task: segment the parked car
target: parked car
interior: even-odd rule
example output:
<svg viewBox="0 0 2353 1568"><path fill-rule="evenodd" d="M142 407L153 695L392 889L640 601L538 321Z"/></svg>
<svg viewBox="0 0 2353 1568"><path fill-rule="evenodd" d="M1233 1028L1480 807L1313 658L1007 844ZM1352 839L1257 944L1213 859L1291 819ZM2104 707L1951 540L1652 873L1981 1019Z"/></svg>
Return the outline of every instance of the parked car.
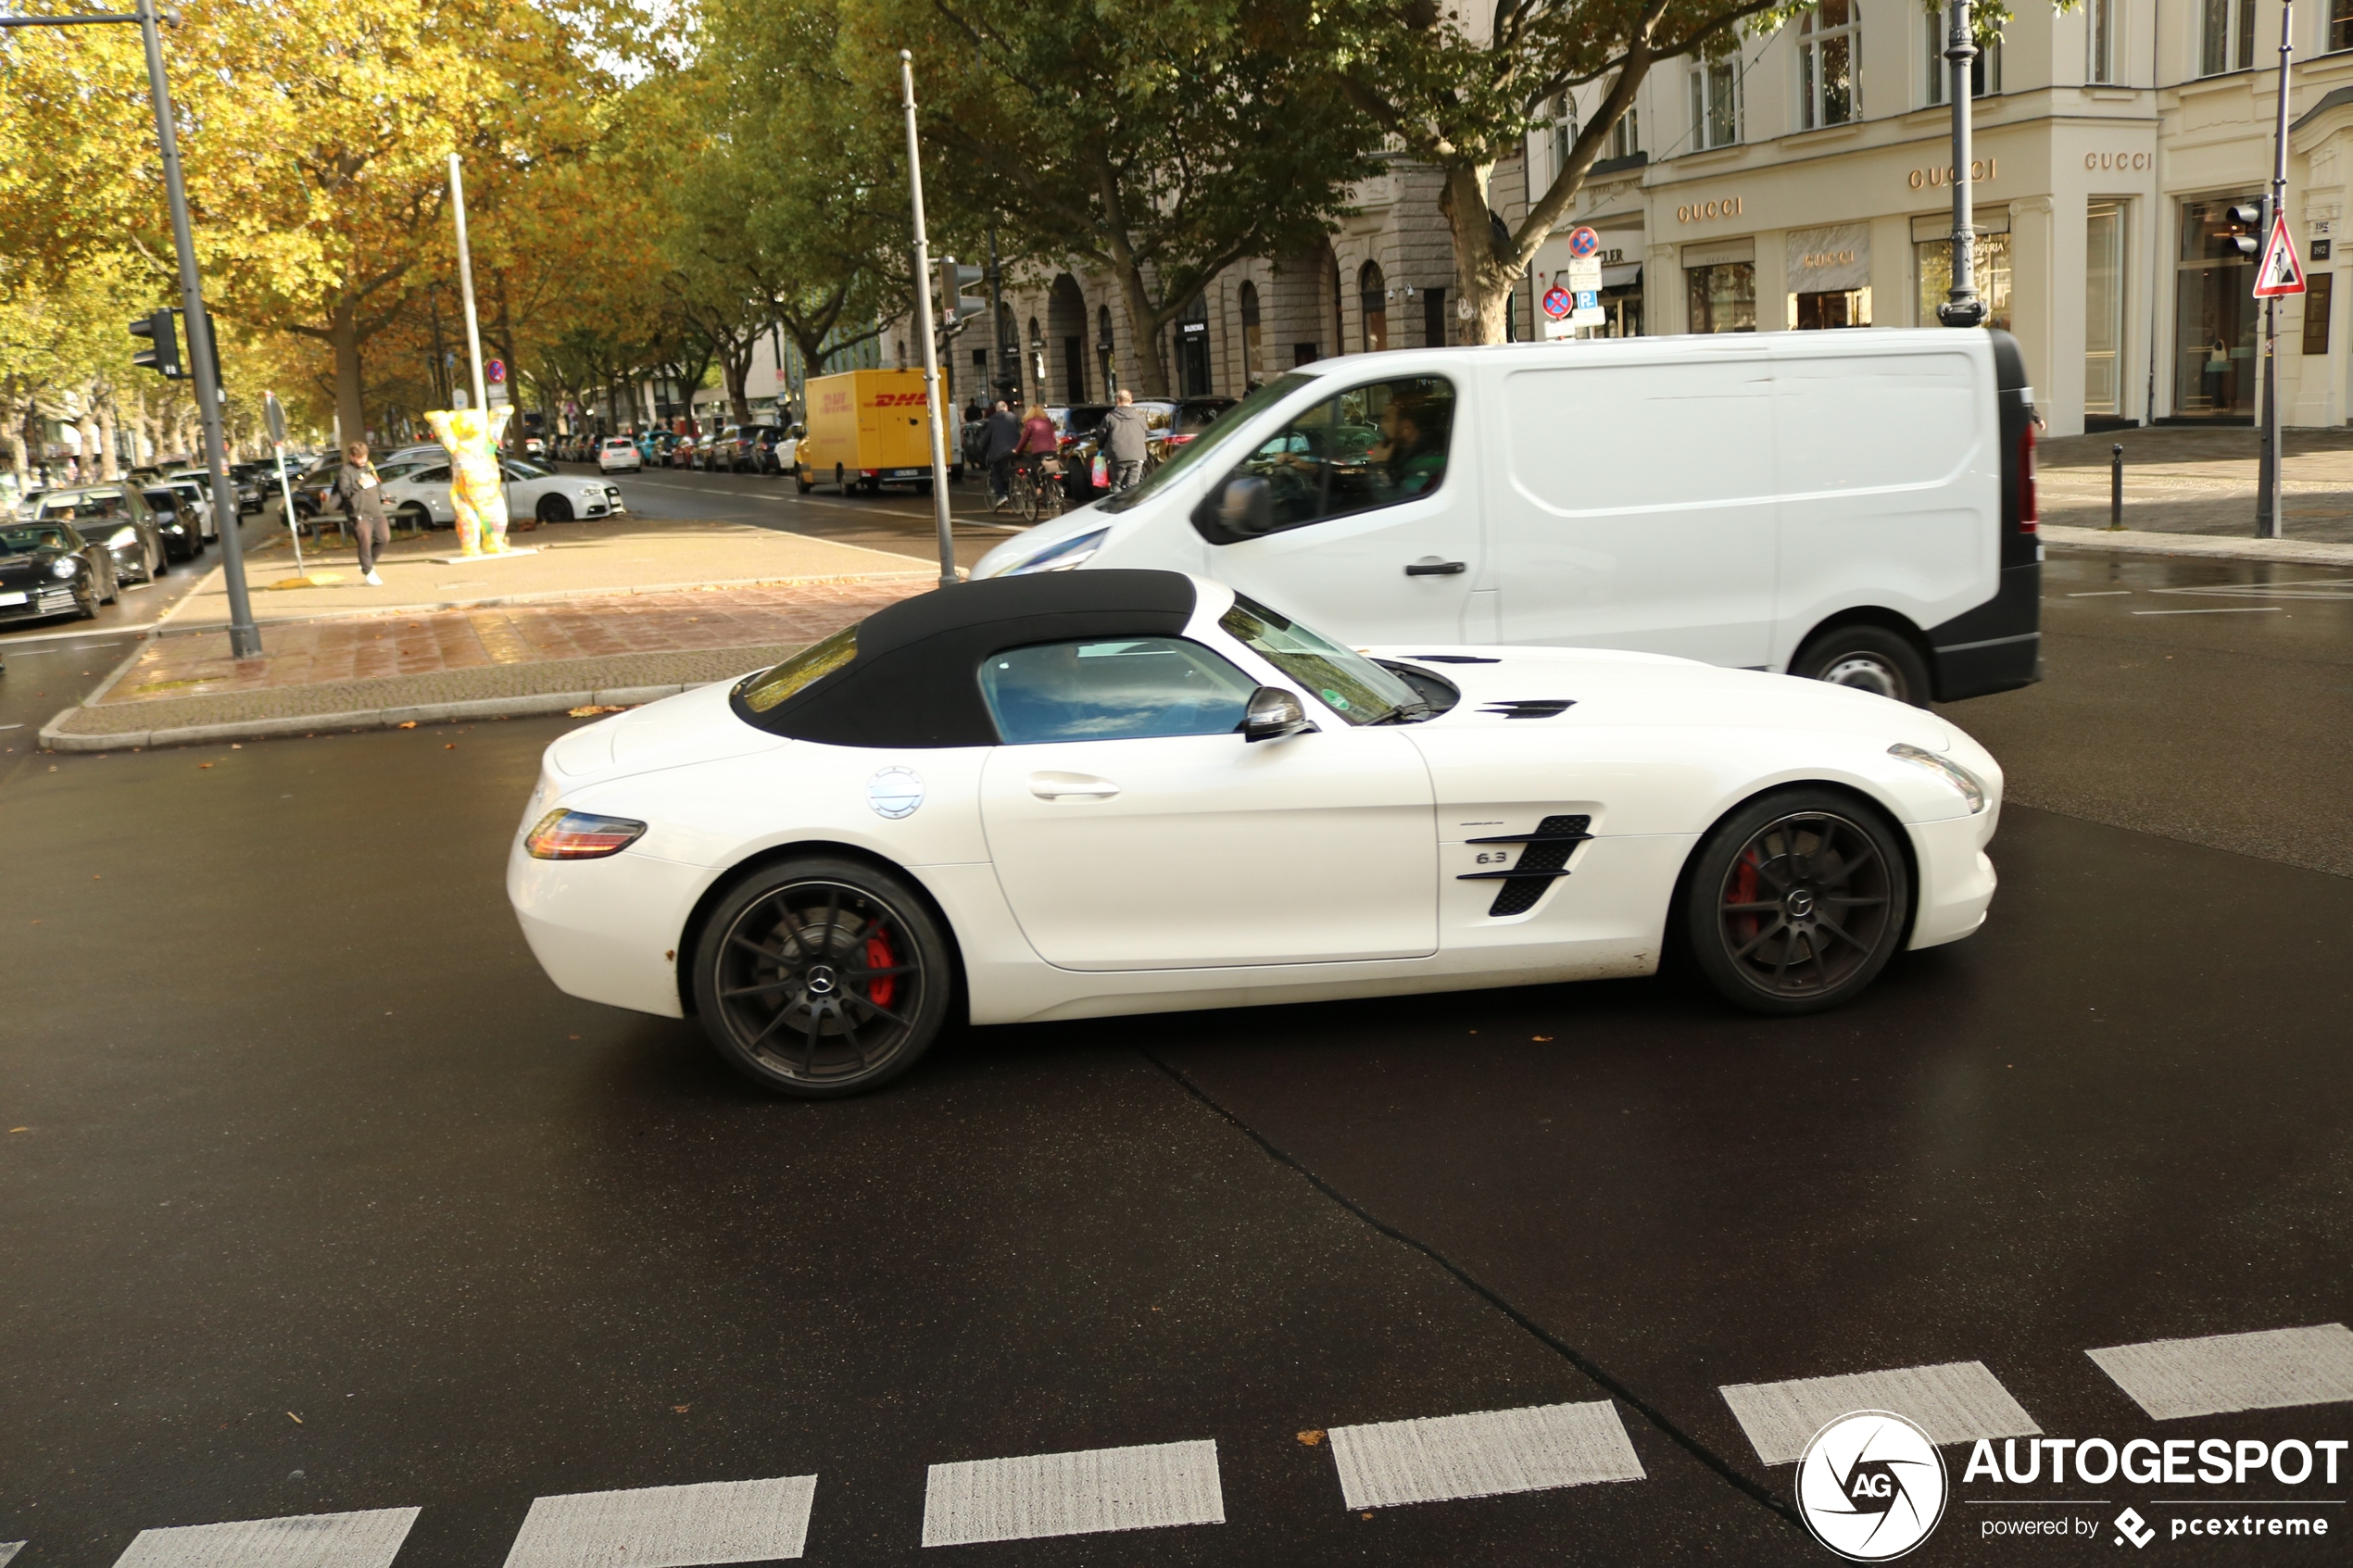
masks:
<svg viewBox="0 0 2353 1568"><path fill-rule="evenodd" d="M511 458L502 465L510 521L530 519L547 523L619 515L626 510L618 488L597 478L561 474ZM383 475L383 493L388 515L407 527L455 527L456 516L449 498L450 467L446 460L438 464L423 464Z"/></svg>
<svg viewBox="0 0 2353 1568"><path fill-rule="evenodd" d="M191 469L170 471L165 477L165 483L176 490L192 489L204 535L208 539L219 538L220 520L213 502L210 473L208 470Z"/></svg>
<svg viewBox="0 0 2353 1568"><path fill-rule="evenodd" d="M535 434L526 434L522 442L523 454L527 458L539 459L546 456L547 445L544 437Z"/></svg>
<svg viewBox="0 0 2353 1568"><path fill-rule="evenodd" d="M2017 343L2002 332L1881 331L1624 339L1381 353L1321 361L1282 376L1223 416L1133 491L1000 545L974 574L1139 566L1201 571L1255 596L1290 601L1353 643L1459 642L1627 648L1816 677L1918 704L2010 689L2040 679L2039 565L2031 394Z"/></svg>
<svg viewBox="0 0 2353 1568"><path fill-rule="evenodd" d="M84 537L71 522L33 521L0 525L0 622L72 614L94 620L102 604L113 603L120 596L110 551Z"/></svg>
<svg viewBox="0 0 2353 1568"><path fill-rule="evenodd" d="M107 551L117 583L151 583L166 568L166 544L136 487L106 485L52 492L44 499L34 521L69 521L85 541Z"/></svg>
<svg viewBox="0 0 2353 1568"><path fill-rule="evenodd" d="M643 461L639 447L627 436L612 436L605 439L597 448L596 462L600 472L609 473L617 471L642 472Z"/></svg>
<svg viewBox="0 0 2353 1568"><path fill-rule="evenodd" d="M508 859L507 889L531 948L557 987L579 997L672 1018L692 1011L721 1055L759 1085L787 1096L831 1098L877 1086L911 1066L953 1017L980 1024L1650 975L1671 943L1725 1002L1769 1017L1819 1012L1860 995L1898 954L1969 937L1988 913L2003 773L1990 754L1945 719L1865 693L1654 656L1590 650L1403 646L1359 651L1216 582L1162 571L1114 571L988 580L898 603L768 669L570 732L548 748Z"/></svg>
<svg viewBox="0 0 2353 1568"><path fill-rule="evenodd" d="M765 427L768 433L754 451L754 472L782 476L797 471L797 456L799 441L804 433L803 428L798 424L786 428Z"/></svg>
<svg viewBox="0 0 2353 1568"><path fill-rule="evenodd" d="M153 485L138 491L154 521L170 561L191 561L202 554L207 545L195 510L178 492L166 485Z"/></svg>

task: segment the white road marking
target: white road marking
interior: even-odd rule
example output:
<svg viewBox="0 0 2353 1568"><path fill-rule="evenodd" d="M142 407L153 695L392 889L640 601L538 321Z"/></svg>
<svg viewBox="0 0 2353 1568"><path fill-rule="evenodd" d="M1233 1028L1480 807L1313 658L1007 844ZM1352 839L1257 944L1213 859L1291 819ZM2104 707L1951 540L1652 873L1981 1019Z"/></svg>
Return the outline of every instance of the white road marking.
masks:
<svg viewBox="0 0 2353 1568"><path fill-rule="evenodd" d="M2064 596L2070 598L2096 596L2131 596L2131 590L2106 590L2098 591L2071 592Z"/></svg>
<svg viewBox="0 0 2353 1568"><path fill-rule="evenodd" d="M2278 605L2259 607L2238 607L2133 611L2129 613L2138 616L2158 616L2236 613L2276 613L2282 609Z"/></svg>
<svg viewBox="0 0 2353 1568"><path fill-rule="evenodd" d="M421 1511L417 1507L331 1514L309 1515L144 1530L116 1563L114 1568L388 1568Z"/></svg>
<svg viewBox="0 0 2353 1568"><path fill-rule="evenodd" d="M2340 1323L2306 1327L2158 1341L2088 1350L2086 1354L2155 1420L2171 1420L2243 1411L2353 1401L2353 1332Z"/></svg>
<svg viewBox="0 0 2353 1568"><path fill-rule="evenodd" d="M692 1565L771 1562L802 1557L817 1476L809 1475L739 1482L663 1486L537 1498L505 1561L505 1568L687 1568Z"/></svg>
<svg viewBox="0 0 2353 1568"><path fill-rule="evenodd" d="M2041 1429L1981 1361L1968 1361L1763 1384L1727 1386L1718 1389L1765 1464L1794 1463L1816 1433L1830 1421L1856 1411L1884 1410L1914 1420L1939 1446L1993 1437L2039 1435Z"/></svg>
<svg viewBox="0 0 2353 1568"><path fill-rule="evenodd" d="M25 1546L26 1542L19 1541L11 1543L0 1543L0 1568L4 1568Z"/></svg>
<svg viewBox="0 0 2353 1568"><path fill-rule="evenodd" d="M1182 1442L931 1465L928 1471L922 1544L930 1547L1226 1522L1214 1440Z"/></svg>
<svg viewBox="0 0 2353 1568"><path fill-rule="evenodd" d="M1355 1510L1645 1479L1645 1473L1611 1401L1600 1400L1331 1428L1328 1436L1346 1508Z"/></svg>

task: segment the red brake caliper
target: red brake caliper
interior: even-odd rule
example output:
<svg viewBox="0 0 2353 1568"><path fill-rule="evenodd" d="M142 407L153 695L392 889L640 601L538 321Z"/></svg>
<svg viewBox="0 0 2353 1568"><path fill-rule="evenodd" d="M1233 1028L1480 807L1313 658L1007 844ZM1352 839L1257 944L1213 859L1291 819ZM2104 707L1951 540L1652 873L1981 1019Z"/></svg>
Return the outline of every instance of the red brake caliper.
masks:
<svg viewBox="0 0 2353 1568"><path fill-rule="evenodd" d="M865 966L870 969L885 969L896 967L896 961L887 932L877 930L865 943ZM878 975L868 981L868 997L876 1007L889 1007L895 994L897 975Z"/></svg>
<svg viewBox="0 0 2353 1568"><path fill-rule="evenodd" d="M1756 902L1758 878L1754 859L1755 850L1745 851L1737 863L1727 903L1744 904ZM1762 926L1762 916L1755 911L1744 911L1739 916L1741 938L1743 943L1754 938Z"/></svg>

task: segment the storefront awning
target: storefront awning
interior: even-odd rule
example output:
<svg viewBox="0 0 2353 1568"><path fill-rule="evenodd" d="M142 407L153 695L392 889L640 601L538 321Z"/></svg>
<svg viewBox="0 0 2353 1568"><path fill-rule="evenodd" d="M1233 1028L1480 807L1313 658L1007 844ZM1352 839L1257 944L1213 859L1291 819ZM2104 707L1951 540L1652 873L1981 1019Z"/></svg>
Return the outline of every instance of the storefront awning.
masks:
<svg viewBox="0 0 2353 1568"><path fill-rule="evenodd" d="M1616 291L1641 285L1642 265L1640 261L1614 266L1604 266L1602 270L1603 286L1606 290Z"/></svg>

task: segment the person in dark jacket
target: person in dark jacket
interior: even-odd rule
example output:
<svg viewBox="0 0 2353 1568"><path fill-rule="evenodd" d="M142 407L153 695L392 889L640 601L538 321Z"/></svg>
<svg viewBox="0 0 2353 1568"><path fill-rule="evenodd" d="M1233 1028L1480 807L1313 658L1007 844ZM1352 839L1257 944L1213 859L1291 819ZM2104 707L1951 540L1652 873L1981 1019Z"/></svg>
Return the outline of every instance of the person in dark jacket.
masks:
<svg viewBox="0 0 2353 1568"><path fill-rule="evenodd" d="M333 488L355 538L362 581L369 586L384 585L375 569L376 552L390 543L380 480L369 460L369 449L364 441L346 444L344 461Z"/></svg>
<svg viewBox="0 0 2353 1568"><path fill-rule="evenodd" d="M985 459L988 467L992 496L992 509L1000 509L1009 503L1011 475L1015 454L1021 440L1021 423L1005 401L1000 400L995 404L986 426Z"/></svg>
<svg viewBox="0 0 2353 1568"><path fill-rule="evenodd" d="M1134 487L1140 481L1148 449L1147 434L1149 426L1146 415L1133 406L1133 394L1123 388L1116 395L1116 403L1103 420L1101 447L1109 465L1109 490L1114 495Z"/></svg>

